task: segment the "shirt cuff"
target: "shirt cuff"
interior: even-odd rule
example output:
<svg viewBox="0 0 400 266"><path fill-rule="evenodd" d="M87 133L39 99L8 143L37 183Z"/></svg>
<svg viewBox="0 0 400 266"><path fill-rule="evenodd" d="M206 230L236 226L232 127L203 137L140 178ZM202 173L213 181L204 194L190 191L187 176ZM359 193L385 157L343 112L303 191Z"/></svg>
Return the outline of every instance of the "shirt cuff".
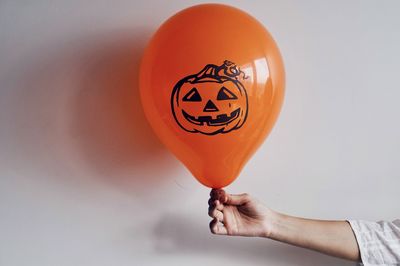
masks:
<svg viewBox="0 0 400 266"><path fill-rule="evenodd" d="M348 220L356 238L358 245L362 262L362 265L368 266L387 265L399 265L400 254L398 253L397 246L393 241L396 241L398 236L398 229L397 224L383 221L377 222L373 222L357 220Z"/></svg>

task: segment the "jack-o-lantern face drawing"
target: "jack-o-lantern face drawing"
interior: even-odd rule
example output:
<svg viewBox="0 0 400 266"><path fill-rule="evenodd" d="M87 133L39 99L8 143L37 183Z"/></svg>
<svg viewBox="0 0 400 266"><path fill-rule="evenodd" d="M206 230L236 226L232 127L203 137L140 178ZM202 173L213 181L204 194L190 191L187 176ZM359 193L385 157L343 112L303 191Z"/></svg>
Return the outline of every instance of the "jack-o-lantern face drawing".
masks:
<svg viewBox="0 0 400 266"><path fill-rule="evenodd" d="M181 128L189 132L213 135L220 133L227 133L233 130L239 129L246 121L248 109L248 102L246 90L238 78L243 74L243 79L247 78L243 72L233 63L226 60L220 67L212 64L207 65L197 74L188 76L180 80L174 87L171 98L171 104L172 112L176 121Z"/></svg>

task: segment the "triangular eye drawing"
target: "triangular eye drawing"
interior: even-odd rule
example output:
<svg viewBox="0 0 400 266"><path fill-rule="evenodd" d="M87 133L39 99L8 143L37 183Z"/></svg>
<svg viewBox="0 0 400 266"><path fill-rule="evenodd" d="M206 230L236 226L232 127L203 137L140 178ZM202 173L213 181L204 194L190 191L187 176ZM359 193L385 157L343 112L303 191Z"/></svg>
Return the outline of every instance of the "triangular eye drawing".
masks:
<svg viewBox="0 0 400 266"><path fill-rule="evenodd" d="M217 100L229 100L238 99L237 96L225 87L223 86L219 91L217 96Z"/></svg>
<svg viewBox="0 0 400 266"><path fill-rule="evenodd" d="M193 102L202 101L202 99L199 93L195 87L194 87L181 99L184 101L189 101Z"/></svg>

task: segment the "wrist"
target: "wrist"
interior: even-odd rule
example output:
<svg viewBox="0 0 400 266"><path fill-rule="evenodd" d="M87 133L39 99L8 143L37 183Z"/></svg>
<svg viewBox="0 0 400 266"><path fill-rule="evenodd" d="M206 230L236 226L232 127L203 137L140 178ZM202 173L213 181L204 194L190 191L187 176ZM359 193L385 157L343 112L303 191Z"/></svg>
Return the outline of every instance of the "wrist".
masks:
<svg viewBox="0 0 400 266"><path fill-rule="evenodd" d="M264 228L261 237L269 238L273 238L273 236L277 234L277 230L279 227L279 222L281 219L281 214L277 212L270 209L269 208L265 218L263 228Z"/></svg>

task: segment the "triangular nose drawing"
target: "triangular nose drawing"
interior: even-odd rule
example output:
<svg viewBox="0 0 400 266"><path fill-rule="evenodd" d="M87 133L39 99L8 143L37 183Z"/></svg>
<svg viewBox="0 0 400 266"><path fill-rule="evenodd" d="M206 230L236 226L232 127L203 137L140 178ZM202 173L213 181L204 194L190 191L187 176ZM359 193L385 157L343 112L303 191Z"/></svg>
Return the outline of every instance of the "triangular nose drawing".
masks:
<svg viewBox="0 0 400 266"><path fill-rule="evenodd" d="M205 112L214 112L219 111L219 110L214 103L210 100L209 99L205 106L203 110Z"/></svg>

